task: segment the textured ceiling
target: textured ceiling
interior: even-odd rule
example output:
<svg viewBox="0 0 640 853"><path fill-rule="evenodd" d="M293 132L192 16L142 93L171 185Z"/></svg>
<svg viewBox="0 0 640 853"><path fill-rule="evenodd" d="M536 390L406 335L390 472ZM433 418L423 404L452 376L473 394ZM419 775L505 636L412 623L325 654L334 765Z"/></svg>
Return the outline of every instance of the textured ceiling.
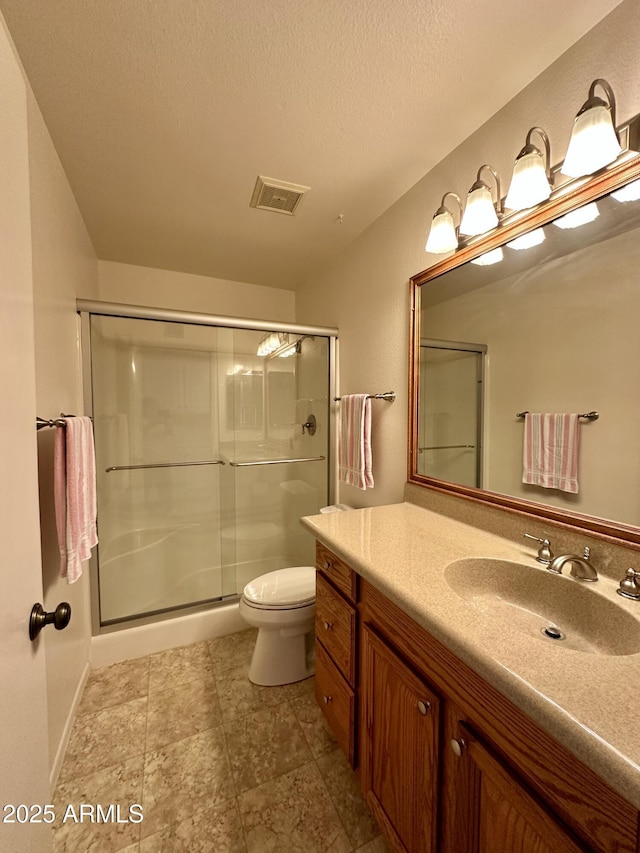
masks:
<svg viewBox="0 0 640 853"><path fill-rule="evenodd" d="M619 0L510 0L500 3L472 0L225 0L0 0L0 5L100 258L293 289L317 266L339 252L449 152L618 4ZM311 187L294 217L251 209L249 203L258 174Z"/></svg>

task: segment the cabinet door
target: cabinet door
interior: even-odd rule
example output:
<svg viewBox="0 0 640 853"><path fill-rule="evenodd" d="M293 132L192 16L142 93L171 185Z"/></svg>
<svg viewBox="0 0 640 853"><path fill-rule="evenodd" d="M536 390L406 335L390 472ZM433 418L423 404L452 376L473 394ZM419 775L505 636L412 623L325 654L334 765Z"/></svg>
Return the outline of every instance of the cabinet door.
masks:
<svg viewBox="0 0 640 853"><path fill-rule="evenodd" d="M455 736L449 739L450 755L445 763L451 765L451 775L445 771L447 791L444 796L445 808L455 808L455 814L445 815L443 823L444 850L448 853L541 853L578 853L589 849L581 844L521 782L508 767L479 740L461 722L455 730L448 730ZM451 784L456 788L452 793Z"/></svg>
<svg viewBox="0 0 640 853"><path fill-rule="evenodd" d="M439 699L369 627L363 628L362 660L363 720L365 728L362 762L362 785L369 804L396 849L413 853L429 853L436 850L439 719Z"/></svg>

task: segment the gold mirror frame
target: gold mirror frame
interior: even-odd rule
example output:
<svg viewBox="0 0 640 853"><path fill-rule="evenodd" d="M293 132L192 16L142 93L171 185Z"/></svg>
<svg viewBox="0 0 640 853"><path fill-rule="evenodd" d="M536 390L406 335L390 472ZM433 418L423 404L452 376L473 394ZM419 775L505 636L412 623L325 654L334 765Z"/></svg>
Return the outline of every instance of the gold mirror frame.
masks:
<svg viewBox="0 0 640 853"><path fill-rule="evenodd" d="M486 252L496 248L529 231L544 225L560 216L597 199L640 177L640 155L628 153L617 163L595 176L572 181L557 190L551 200L521 215L516 214L505 220L493 231L472 241L445 259L411 278L410 313L411 328L409 362L409 402L408 481L429 489L558 524L567 525L587 531L591 534L611 541L640 549L640 528L519 498L438 479L418 473L418 405L419 383L420 330L419 288L447 272Z"/></svg>

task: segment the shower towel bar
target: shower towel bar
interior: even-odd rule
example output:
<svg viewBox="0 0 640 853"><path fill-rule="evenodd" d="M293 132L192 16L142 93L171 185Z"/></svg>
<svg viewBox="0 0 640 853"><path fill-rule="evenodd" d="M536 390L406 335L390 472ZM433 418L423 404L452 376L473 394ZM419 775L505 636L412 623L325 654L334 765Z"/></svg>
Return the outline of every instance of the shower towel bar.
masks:
<svg viewBox="0 0 640 853"><path fill-rule="evenodd" d="M204 461L183 462L173 463L166 463L146 464L119 466L111 466L105 469L106 474L113 471L161 468L194 466L211 465L223 465L226 463L221 460L206 460Z"/></svg>
<svg viewBox="0 0 640 853"><path fill-rule="evenodd" d="M580 418L591 420L597 420L599 417L599 413L595 411L590 412L577 415ZM526 411L522 411L524 412L517 413L516 417L520 418L524 418L530 412Z"/></svg>
<svg viewBox="0 0 640 853"><path fill-rule="evenodd" d="M302 462L320 461L325 460L326 456L318 456L314 457L294 458L285 458L269 460L259 460L240 462L229 462L230 466L235 467L244 467L264 465L280 464Z"/></svg>
<svg viewBox="0 0 640 853"><path fill-rule="evenodd" d="M382 399L389 402L394 402L396 398L396 393L391 391L378 394L368 394L366 399ZM338 402L341 401L342 397L334 397L334 401Z"/></svg>

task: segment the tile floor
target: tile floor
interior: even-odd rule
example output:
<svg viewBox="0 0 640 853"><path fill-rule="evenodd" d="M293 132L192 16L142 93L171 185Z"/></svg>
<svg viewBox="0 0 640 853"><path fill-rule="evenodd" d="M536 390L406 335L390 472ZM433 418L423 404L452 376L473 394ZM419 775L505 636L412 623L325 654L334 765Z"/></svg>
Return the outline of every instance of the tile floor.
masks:
<svg viewBox="0 0 640 853"><path fill-rule="evenodd" d="M221 638L175 649L93 671L87 683L55 793L54 850L58 853L201 853L285 853L327 851L334 853L386 853L388 849L359 791L358 783L328 730L313 695L313 678L294 685L269 688L253 686L246 676L256 633L251 630ZM120 822L76 822L67 807L71 804L79 815L79 804L120 805ZM142 804L144 817L141 823L126 822L131 804Z"/></svg>

